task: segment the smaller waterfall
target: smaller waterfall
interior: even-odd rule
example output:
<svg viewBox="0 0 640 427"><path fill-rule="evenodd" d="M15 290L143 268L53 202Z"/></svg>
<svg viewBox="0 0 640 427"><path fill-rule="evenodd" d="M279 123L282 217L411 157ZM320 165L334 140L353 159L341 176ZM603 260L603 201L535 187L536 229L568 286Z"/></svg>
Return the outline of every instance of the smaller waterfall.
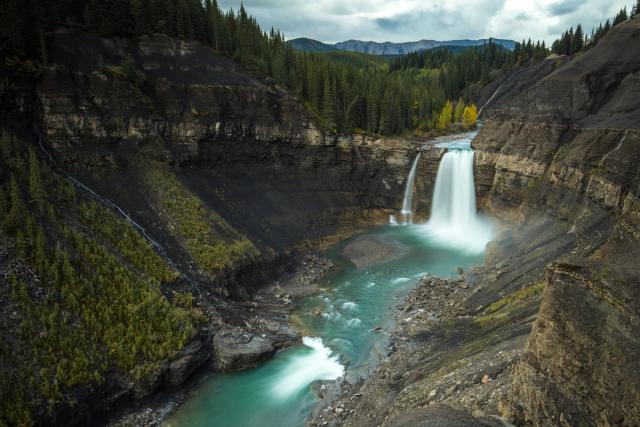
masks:
<svg viewBox="0 0 640 427"><path fill-rule="evenodd" d="M602 166L608 157L612 154L616 152L621 148L625 141L628 133L628 128L624 133L621 139L615 148L605 154L599 163L599 167L603 167Z"/></svg>
<svg viewBox="0 0 640 427"><path fill-rule="evenodd" d="M478 112L478 117L480 117L484 108L493 100L498 93L502 87L504 83L497 88L491 96L482 106Z"/></svg>
<svg viewBox="0 0 640 427"><path fill-rule="evenodd" d="M412 165L409 175L408 175L404 193L403 202L401 212L403 216L405 225L413 224L413 195L415 182L415 178L417 166L419 160L421 155L421 151L416 157Z"/></svg>

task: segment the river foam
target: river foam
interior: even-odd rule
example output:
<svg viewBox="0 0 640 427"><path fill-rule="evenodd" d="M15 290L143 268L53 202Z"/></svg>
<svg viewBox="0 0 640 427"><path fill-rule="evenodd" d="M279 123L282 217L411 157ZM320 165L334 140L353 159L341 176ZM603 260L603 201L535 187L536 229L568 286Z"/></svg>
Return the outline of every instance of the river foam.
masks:
<svg viewBox="0 0 640 427"><path fill-rule="evenodd" d="M272 388L274 396L281 399L285 399L296 394L308 386L315 381L322 380L334 380L344 376L345 368L339 361L338 356L333 354L332 350L324 345L321 338L313 337L303 337L303 344L312 350L296 356L290 361L275 381Z"/></svg>

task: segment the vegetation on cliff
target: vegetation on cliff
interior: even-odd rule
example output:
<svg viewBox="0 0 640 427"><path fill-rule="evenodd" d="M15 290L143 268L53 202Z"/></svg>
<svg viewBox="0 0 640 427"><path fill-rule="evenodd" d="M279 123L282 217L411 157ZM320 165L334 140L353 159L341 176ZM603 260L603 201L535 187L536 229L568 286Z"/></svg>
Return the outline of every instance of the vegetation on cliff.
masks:
<svg viewBox="0 0 640 427"><path fill-rule="evenodd" d="M581 24L578 24L575 29L571 28L563 33L560 38L554 41L552 45L552 51L557 54L571 55L593 47L615 26L640 13L640 0L632 7L631 15L629 15L626 7L620 10L613 19L613 22L608 18L604 24L600 23L598 27L592 29L590 35L585 33Z"/></svg>
<svg viewBox="0 0 640 427"><path fill-rule="evenodd" d="M193 335L195 330L188 312L170 303L161 292L161 283L169 285L177 278L177 273L154 252L148 243L125 222L108 209L77 195L73 184L40 161L35 151L21 141L3 132L0 138L0 223L0 275L3 309L7 311L0 326L2 363L0 367L0 425L28 425L44 411L54 409L60 404L71 405L64 392L83 384L100 385L113 370L128 380L136 382L159 372L162 362L176 353Z"/></svg>
<svg viewBox="0 0 640 427"><path fill-rule="evenodd" d="M212 209L204 205L203 201L188 190L164 165L154 164L146 172L146 180L154 202L165 217L166 223L170 225L169 233L173 235L206 273L213 275L226 267L246 256L257 255L258 251L253 243L231 226Z"/></svg>
<svg viewBox="0 0 640 427"><path fill-rule="evenodd" d="M0 11L0 37L5 46L3 53L8 56L31 56L46 64L46 33L62 25L107 36L122 36L129 37L162 32L173 37L199 41L232 58L251 71L271 78L305 100L308 106L318 114L325 127L341 133L356 129L372 133L388 135L412 131L424 131L436 128L440 112L447 102L461 98L469 103L474 92L497 76L500 70L530 59L544 57L547 49L542 45L535 46L530 42L516 45L516 50L511 52L491 41L485 46L467 49L458 54L443 50L413 54L400 58L389 64L379 58L372 59L367 55L350 55L343 53L296 53L279 31L264 32L253 17L249 16L242 6L237 13L232 10L223 13L215 1L186 0L179 2L165 0L69 1L66 8L50 0L25 5L15 0L10 0L8 5Z"/></svg>

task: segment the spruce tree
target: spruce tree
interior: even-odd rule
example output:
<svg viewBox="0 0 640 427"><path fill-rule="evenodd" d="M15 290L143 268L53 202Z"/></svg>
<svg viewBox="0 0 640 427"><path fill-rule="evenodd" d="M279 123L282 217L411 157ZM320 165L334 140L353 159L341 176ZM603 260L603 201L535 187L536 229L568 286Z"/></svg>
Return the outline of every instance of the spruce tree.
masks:
<svg viewBox="0 0 640 427"><path fill-rule="evenodd" d="M571 53L576 53L582 51L582 50L584 46L584 36L583 31L581 25L578 25L572 37L571 44Z"/></svg>
<svg viewBox="0 0 640 427"><path fill-rule="evenodd" d="M11 229L15 229L24 224L27 214L27 209L23 199L22 194L17 181L14 175L12 175L11 180L9 193L10 193L11 206L8 214L5 220L5 227Z"/></svg>
<svg viewBox="0 0 640 427"><path fill-rule="evenodd" d="M41 210L44 204L45 196L43 187L39 162L36 155L34 150L30 148L29 153L29 192L32 200L36 203L37 207Z"/></svg>
<svg viewBox="0 0 640 427"><path fill-rule="evenodd" d="M466 106L462 99L459 99L456 105L454 113L454 117L453 121L456 123L460 123L462 120L464 111Z"/></svg>
<svg viewBox="0 0 640 427"><path fill-rule="evenodd" d="M627 11L625 6L623 9L621 9L614 19L612 26L615 26L619 24L628 20L628 16Z"/></svg>

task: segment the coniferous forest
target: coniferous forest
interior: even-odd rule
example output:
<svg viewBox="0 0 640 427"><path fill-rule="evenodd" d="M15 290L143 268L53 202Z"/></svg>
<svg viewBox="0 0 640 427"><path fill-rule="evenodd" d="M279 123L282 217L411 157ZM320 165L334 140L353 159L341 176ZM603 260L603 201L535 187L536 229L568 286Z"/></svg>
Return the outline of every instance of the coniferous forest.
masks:
<svg viewBox="0 0 640 427"><path fill-rule="evenodd" d="M363 60L367 55L354 54L334 55L296 52L286 43L284 35L273 29L265 32L245 9L222 11L214 0L203 1L197 0L116 0L108 1L88 0L44 1L28 0L28 7L16 0L10 0L0 13L0 34L7 56L28 57L39 63L47 63L46 34L61 26L104 36L132 37L145 34L162 33L181 39L196 40L235 60L254 73L265 76L301 97L318 116L325 127L342 133L353 130L386 135L398 134L410 131L447 130L438 125L438 120L448 101L456 103L471 103L473 93L498 75L504 69L531 59L542 59L548 52L544 46L529 43L517 44L515 52L509 51L491 42L484 46L466 49L460 55L444 50L412 54L392 60ZM444 123L455 121L453 116L440 121Z"/></svg>
<svg viewBox="0 0 640 427"><path fill-rule="evenodd" d="M40 63L47 63L46 34L61 26L109 37L132 37L146 34L159 33L186 40L196 40L235 60L257 75L266 76L301 97L318 116L326 128L342 133L353 131L390 135L413 131L444 130L441 123L454 121L455 117L440 119L448 101L455 103L472 103L474 93L507 69L531 60L541 60L551 53L570 54L595 45L611 26L624 21L630 16L624 8L612 22L608 21L593 31L590 37L585 35L581 26L567 31L549 49L544 42L521 41L512 52L492 42L483 46L467 48L458 53L443 49L414 53L386 61L362 60L368 55L347 53L343 55L295 52L286 42L284 35L276 30L264 31L245 9L222 11L215 0L100 0L28 1L8 0L0 12L0 38L3 42L5 56L29 57ZM640 6L632 8L631 16L635 15Z"/></svg>

